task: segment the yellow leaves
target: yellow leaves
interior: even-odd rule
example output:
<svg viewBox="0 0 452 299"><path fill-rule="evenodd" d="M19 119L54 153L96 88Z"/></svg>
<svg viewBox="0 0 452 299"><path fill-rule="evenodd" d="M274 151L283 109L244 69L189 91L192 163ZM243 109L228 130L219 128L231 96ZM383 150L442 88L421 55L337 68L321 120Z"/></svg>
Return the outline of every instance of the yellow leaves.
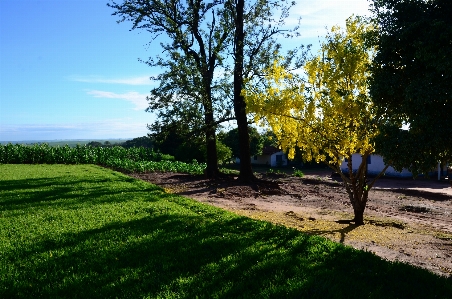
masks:
<svg viewBox="0 0 452 299"><path fill-rule="evenodd" d="M364 48L364 34L370 27L362 22L357 18L348 18L345 33L338 27L333 27L331 32L327 37L318 56L306 62L304 69L306 74L308 84L306 86L299 77L295 76L282 67L282 58L277 58L272 65L265 72L265 83L262 88L258 88L247 81L243 94L247 103L248 112L254 114L256 122L262 122L271 127L283 150L288 150L289 159L293 159L297 145L302 149L304 159L308 161L314 159L318 162L329 160L332 165L338 165L343 157L355 152L370 153L374 150L369 140L376 134L376 127L371 125L372 116L370 107L371 103L367 94L367 81L368 75L367 68L373 49Z"/></svg>
<svg viewBox="0 0 452 299"><path fill-rule="evenodd" d="M294 148L290 148L288 152L288 158L290 159L294 159L295 155L295 150Z"/></svg>

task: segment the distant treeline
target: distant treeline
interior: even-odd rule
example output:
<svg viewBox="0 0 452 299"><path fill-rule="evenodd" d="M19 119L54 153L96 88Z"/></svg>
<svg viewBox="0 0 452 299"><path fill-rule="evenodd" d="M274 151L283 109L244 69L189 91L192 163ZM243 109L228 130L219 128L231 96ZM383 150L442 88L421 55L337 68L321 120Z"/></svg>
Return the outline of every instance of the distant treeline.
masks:
<svg viewBox="0 0 452 299"><path fill-rule="evenodd" d="M95 147L104 147L121 146L126 148L135 147L140 147L152 148L153 146L151 139L147 136L143 136L129 140L121 139L113 139L105 140L107 139L91 140L76 139L72 140L60 140L36 141L32 140L28 141L22 141L12 142L4 141L0 142L0 145L5 145L9 143L16 144L20 144L30 146L37 145L46 144L52 147L60 146L61 147L66 146L73 147L87 145Z"/></svg>
<svg viewBox="0 0 452 299"><path fill-rule="evenodd" d="M142 137L138 137L131 140L128 140L124 142L118 142L112 143L112 142L107 140L107 141L102 142L98 141L91 141L86 144L86 145L94 147L105 147L120 146L125 148L140 147L149 148L153 148L153 144L151 139L148 137L144 136Z"/></svg>

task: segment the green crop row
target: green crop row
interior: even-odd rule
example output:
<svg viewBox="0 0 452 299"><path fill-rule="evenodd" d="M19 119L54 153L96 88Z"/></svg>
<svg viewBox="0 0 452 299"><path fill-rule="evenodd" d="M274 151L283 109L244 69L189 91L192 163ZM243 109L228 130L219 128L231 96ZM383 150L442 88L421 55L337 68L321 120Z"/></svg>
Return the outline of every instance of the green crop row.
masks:
<svg viewBox="0 0 452 299"><path fill-rule="evenodd" d="M202 174L207 166L203 163L194 162L190 163L186 163L177 161L135 161L128 159L121 159L109 158L106 163L105 166L124 172L174 172L196 174Z"/></svg>
<svg viewBox="0 0 452 299"><path fill-rule="evenodd" d="M126 172L153 172L157 171L168 172L176 172L196 174L202 174L206 166L202 163L186 163L175 161L173 156L157 153L150 149L142 147L125 148L117 146L113 147L100 147L82 146L78 145L74 147L65 146L61 147L52 147L47 144L42 144L29 146L18 144L14 145L10 143L6 145L0 145L0 164L95 164L104 166Z"/></svg>
<svg viewBox="0 0 452 299"><path fill-rule="evenodd" d="M129 159L135 161L151 161L174 160L174 157L157 153L150 149L142 147L126 149L120 146L112 147L95 147L78 145L73 148L68 146L58 147L52 147L47 144L42 144L30 146L10 143L6 145L0 145L0 163L5 164L101 164L105 164L107 160L112 158L117 159Z"/></svg>

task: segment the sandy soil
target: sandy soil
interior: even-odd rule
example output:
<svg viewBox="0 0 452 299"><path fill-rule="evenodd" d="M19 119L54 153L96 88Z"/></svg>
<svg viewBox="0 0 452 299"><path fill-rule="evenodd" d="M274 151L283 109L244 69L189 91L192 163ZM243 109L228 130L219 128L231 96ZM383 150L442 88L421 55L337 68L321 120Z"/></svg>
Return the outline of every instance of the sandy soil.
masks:
<svg viewBox="0 0 452 299"><path fill-rule="evenodd" d="M365 226L356 226L348 220L353 218L353 211L347 194L339 178L332 176L330 171L306 172L303 179L286 175L259 175L260 182L250 185L240 184L232 175L218 180L207 180L202 177L184 174L164 173L130 174L130 175L159 185L168 192L179 194L232 211L238 214L296 228L311 234L321 235L361 250L370 251L387 260L404 262L427 269L439 275L452 277L452 187L448 182L432 180L393 179L385 178L380 179L369 193L369 199L365 213Z"/></svg>

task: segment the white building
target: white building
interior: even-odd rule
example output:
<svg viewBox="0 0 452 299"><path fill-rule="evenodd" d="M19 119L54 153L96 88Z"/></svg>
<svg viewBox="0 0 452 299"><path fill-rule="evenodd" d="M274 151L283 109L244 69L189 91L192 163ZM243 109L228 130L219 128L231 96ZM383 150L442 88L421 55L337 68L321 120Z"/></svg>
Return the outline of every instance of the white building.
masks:
<svg viewBox="0 0 452 299"><path fill-rule="evenodd" d="M287 166L288 162L287 156L283 153L283 151L275 147L269 146L263 148L262 153L261 155L252 156L251 159L251 163L254 164L263 165L267 165L272 167ZM240 163L240 159L236 157L236 163Z"/></svg>
<svg viewBox="0 0 452 299"><path fill-rule="evenodd" d="M373 154L368 157L367 163L368 165L368 174L372 176L376 176L384 169L385 165L384 161L382 156ZM412 177L412 173L408 170L404 168L401 172L396 171L391 165L385 172L385 176L398 177ZM356 153L352 155L352 160L353 170L356 171L360 164L362 159L360 154ZM347 162L348 161L344 160L341 165L341 172L348 172L348 167ZM447 174L447 167L444 165L442 170L438 165L438 172L441 176L442 172ZM434 175L434 172L430 173Z"/></svg>
<svg viewBox="0 0 452 299"><path fill-rule="evenodd" d="M375 176L379 174L384 168L385 164L382 156L373 154L369 156L367 160L368 168L368 175ZM398 177L410 177L412 176L411 172L406 169L403 169L402 172L398 172L391 166L386 170L385 175L389 176ZM352 162L353 170L356 171L361 163L362 158L361 154L356 153L352 155ZM347 158L341 163L341 172L348 172Z"/></svg>

